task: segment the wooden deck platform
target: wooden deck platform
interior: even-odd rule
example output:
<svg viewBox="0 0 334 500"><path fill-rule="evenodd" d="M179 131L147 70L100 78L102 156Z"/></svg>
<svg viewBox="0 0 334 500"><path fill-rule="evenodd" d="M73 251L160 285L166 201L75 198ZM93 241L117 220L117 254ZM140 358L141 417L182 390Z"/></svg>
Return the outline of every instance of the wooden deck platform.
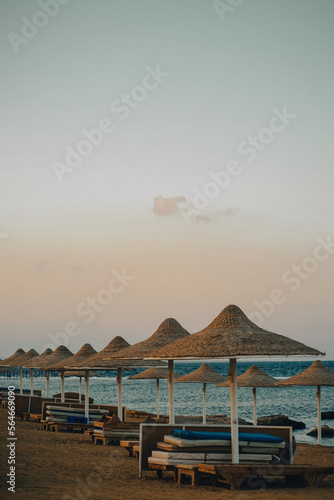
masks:
<svg viewBox="0 0 334 500"><path fill-rule="evenodd" d="M229 484L232 490L240 489L241 485L250 477L285 477L286 482L290 484L297 483L301 481L306 481L309 486L315 487L319 487L320 483L325 477L334 473L334 467L328 467L305 465L265 465L267 466L252 464L254 465L243 465L237 464L220 465L198 464L198 474L211 475L215 481Z"/></svg>

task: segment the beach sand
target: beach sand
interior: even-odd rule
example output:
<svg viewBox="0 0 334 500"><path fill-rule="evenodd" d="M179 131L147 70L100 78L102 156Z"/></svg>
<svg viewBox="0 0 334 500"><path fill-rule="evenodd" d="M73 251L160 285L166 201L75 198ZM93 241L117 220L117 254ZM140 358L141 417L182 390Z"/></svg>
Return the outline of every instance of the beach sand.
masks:
<svg viewBox="0 0 334 500"><path fill-rule="evenodd" d="M319 488L286 487L284 483L272 484L265 489L231 491L223 486L212 487L208 485L194 488L187 484L181 485L175 484L171 473L167 473L163 480L158 480L154 472L144 473L142 479L138 479L138 461L134 458L129 458L124 448L111 446L93 446L90 437L82 434L54 433L44 431L39 424L17 420L16 425L17 444L16 449L16 491L15 495L7 490L6 477L9 467L7 463L8 451L6 447L7 435L7 411L0 408L0 499L14 498L22 500L47 499L67 500L88 498L96 500L115 499L171 499L175 500L218 499L239 500L257 498L262 500L277 499L316 499L329 500L334 498L334 476L327 477ZM324 447L316 445L298 444L294 462L298 464L334 465L334 447Z"/></svg>

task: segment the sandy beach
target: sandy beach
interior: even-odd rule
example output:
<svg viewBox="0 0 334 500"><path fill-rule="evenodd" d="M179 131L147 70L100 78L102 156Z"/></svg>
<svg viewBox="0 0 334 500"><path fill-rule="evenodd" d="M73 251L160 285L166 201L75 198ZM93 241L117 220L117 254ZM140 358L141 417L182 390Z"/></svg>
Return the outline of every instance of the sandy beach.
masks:
<svg viewBox="0 0 334 500"><path fill-rule="evenodd" d="M15 499L38 499L47 498L60 500L79 499L87 498L96 500L113 499L168 499L172 496L174 500L201 498L210 499L221 499L223 494L225 499L238 499L257 498L261 492L261 499L284 498L313 498L332 499L334 494L334 476L327 477L323 482L320 489L307 487L289 488L282 483L271 484L266 490L256 490L244 489L232 492L222 486L212 487L208 484L194 488L189 485L174 484L172 474L168 473L163 480L158 480L155 473L144 473L143 478L138 479L138 461L134 458L129 458L123 448L111 446L94 446L89 437L82 434L54 433L43 431L39 424L17 420L16 434L17 438L16 455L16 488ZM295 463L334 466L334 447L303 444L299 444L295 456ZM8 471L6 443L7 433L7 411L0 408L1 464L0 497L4 499L13 498L13 494L7 490L6 477Z"/></svg>

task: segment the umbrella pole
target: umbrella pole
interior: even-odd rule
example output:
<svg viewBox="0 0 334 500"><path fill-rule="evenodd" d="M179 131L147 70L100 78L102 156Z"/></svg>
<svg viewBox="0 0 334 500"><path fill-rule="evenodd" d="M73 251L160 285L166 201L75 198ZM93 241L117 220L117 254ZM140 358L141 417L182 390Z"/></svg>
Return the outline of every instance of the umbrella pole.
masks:
<svg viewBox="0 0 334 500"><path fill-rule="evenodd" d="M87 421L88 424L89 422L89 372L87 369L85 372L85 418Z"/></svg>
<svg viewBox="0 0 334 500"><path fill-rule="evenodd" d="M206 383L203 383L203 423L205 426L206 422Z"/></svg>
<svg viewBox="0 0 334 500"><path fill-rule="evenodd" d="M82 378L80 375L79 380L79 403L81 403L82 385Z"/></svg>
<svg viewBox="0 0 334 500"><path fill-rule="evenodd" d="M123 421L122 414L122 368L118 368L117 371L117 376L118 396L118 416L121 421Z"/></svg>
<svg viewBox="0 0 334 500"><path fill-rule="evenodd" d="M64 388L64 370L62 370L61 373L61 402L63 403L65 401Z"/></svg>
<svg viewBox="0 0 334 500"><path fill-rule="evenodd" d="M157 379L157 420L159 417L159 379Z"/></svg>
<svg viewBox="0 0 334 500"><path fill-rule="evenodd" d="M24 368L20 367L20 395L24 394L23 393L23 389L22 378L22 373L23 369Z"/></svg>
<svg viewBox="0 0 334 500"><path fill-rule="evenodd" d="M257 424L256 406L256 390L255 386L252 390L253 394L253 425L256 426Z"/></svg>
<svg viewBox="0 0 334 500"><path fill-rule="evenodd" d="M46 372L46 398L50 397L49 396L49 383L50 373L48 369Z"/></svg>
<svg viewBox="0 0 334 500"><path fill-rule="evenodd" d="M238 414L237 391L237 362L235 358L230 358L230 368L229 372L230 386L231 408L231 429L232 451L232 463L237 464L239 463L239 450L238 427Z"/></svg>
<svg viewBox="0 0 334 500"><path fill-rule="evenodd" d="M322 435L321 426L321 387L319 386L317 386L317 394L316 392L317 398L318 416L318 444L321 445L321 437L322 439L321 433Z"/></svg>
<svg viewBox="0 0 334 500"><path fill-rule="evenodd" d="M174 367L173 360L168 360L168 374L169 394L169 424L175 424L174 407Z"/></svg>

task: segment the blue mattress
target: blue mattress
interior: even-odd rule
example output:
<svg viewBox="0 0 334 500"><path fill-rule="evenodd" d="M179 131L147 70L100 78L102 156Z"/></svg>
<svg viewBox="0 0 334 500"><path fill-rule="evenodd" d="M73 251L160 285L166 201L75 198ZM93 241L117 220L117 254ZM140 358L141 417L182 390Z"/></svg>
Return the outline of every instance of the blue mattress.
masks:
<svg viewBox="0 0 334 500"><path fill-rule="evenodd" d="M216 432L194 431L188 431L179 429L175 429L170 433L174 436L184 439L199 440L231 440L231 433L227 432ZM242 441L267 442L268 443L280 443L284 440L278 437L263 433L245 433L239 432L239 440Z"/></svg>

